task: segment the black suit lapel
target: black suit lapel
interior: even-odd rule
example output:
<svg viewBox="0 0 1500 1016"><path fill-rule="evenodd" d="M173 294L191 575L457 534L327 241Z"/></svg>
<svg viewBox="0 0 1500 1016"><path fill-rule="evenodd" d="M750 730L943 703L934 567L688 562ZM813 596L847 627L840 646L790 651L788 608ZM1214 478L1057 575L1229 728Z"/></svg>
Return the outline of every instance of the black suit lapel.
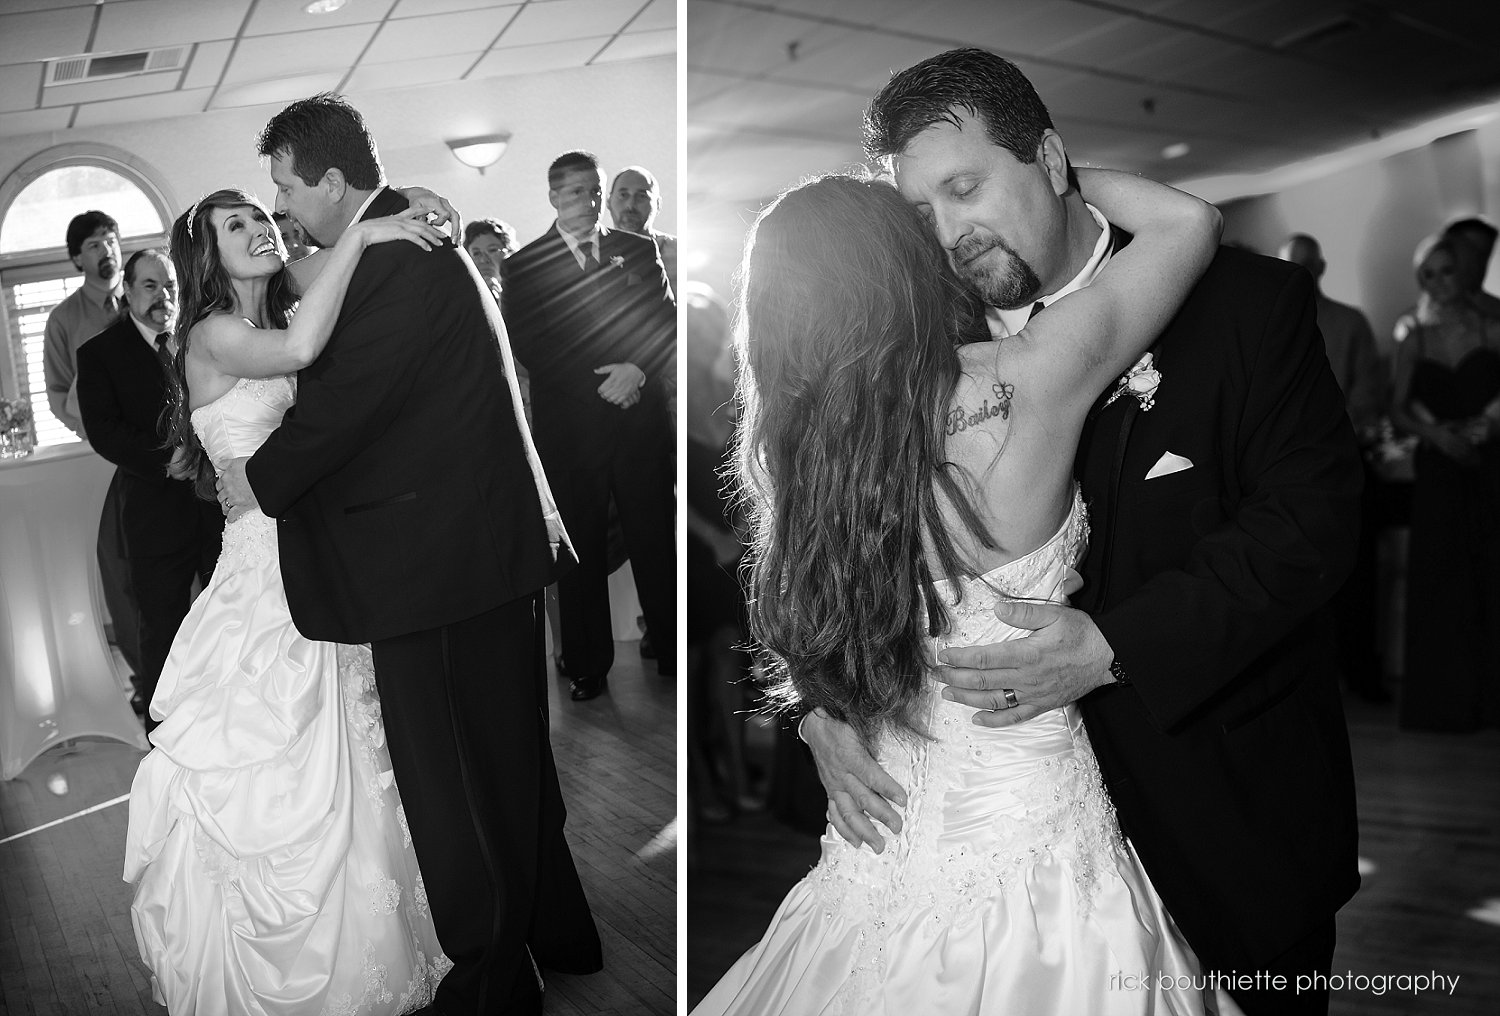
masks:
<svg viewBox="0 0 1500 1016"><path fill-rule="evenodd" d="M1095 559L1094 580L1085 593L1090 610L1098 610L1105 606L1115 541L1117 508L1124 463L1132 430L1140 410L1140 402L1127 390L1122 391L1117 379L1100 394L1088 414L1081 437L1076 472L1092 499L1091 507L1100 513L1095 519L1095 528L1101 538L1090 551L1090 557ZM1129 242L1131 235L1111 224L1111 256ZM1159 337L1149 351L1156 356ZM1111 426L1114 438L1110 442Z"/></svg>

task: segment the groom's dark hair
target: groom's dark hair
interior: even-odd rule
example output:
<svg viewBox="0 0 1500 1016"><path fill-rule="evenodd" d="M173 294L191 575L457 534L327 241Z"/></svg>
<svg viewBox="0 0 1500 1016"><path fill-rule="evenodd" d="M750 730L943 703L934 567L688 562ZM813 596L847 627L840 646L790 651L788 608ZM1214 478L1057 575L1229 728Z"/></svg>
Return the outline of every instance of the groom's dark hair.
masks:
<svg viewBox="0 0 1500 1016"><path fill-rule="evenodd" d="M374 141L360 113L340 95L325 92L291 103L271 119L258 137L258 154L263 157L290 157L294 174L309 186L315 185L330 168L338 168L351 188L367 191L379 188L384 176Z"/></svg>
<svg viewBox="0 0 1500 1016"><path fill-rule="evenodd" d="M1014 63L981 48L962 48L941 53L896 74L873 99L864 117L863 134L866 156L881 162L904 151L917 135L941 121L960 126L958 110L981 119L990 142L1011 152L1022 164L1034 163L1043 134L1054 127L1048 110L1030 82ZM1077 182L1070 164L1069 181L1076 188Z"/></svg>

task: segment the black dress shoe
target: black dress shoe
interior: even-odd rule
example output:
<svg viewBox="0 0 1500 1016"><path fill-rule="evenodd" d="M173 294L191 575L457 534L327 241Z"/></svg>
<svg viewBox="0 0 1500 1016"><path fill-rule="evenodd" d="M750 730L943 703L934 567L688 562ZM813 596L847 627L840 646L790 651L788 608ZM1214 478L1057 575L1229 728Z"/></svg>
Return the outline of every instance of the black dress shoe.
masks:
<svg viewBox="0 0 1500 1016"><path fill-rule="evenodd" d="M600 695L606 689L606 676L601 676L594 678L575 677L570 683L570 698L574 701L584 701L592 699Z"/></svg>

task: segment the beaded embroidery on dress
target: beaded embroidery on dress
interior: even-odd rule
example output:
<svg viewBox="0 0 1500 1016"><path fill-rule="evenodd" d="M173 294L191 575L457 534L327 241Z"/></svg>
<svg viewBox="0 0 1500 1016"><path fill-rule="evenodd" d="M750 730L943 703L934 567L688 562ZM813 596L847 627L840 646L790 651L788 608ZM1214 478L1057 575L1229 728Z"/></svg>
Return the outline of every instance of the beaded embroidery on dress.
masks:
<svg viewBox="0 0 1500 1016"><path fill-rule="evenodd" d="M1199 963L1175 929L1120 831L1075 705L1057 709L1010 728L992 729L972 723L973 709L941 698L941 684L929 682L925 706L926 739L885 737L876 758L909 795L901 832L887 836L883 853L849 847L830 827L823 836L821 861L787 896L762 941L743 956L694 1011L699 1014L801 1014L1024 1013L1029 1015L1203 1013L1207 1004L1202 991L1178 990L1153 978L1198 977ZM951 629L930 648L993 643L1024 634L998 621L991 610L1000 596L1061 602L1082 583L1075 568L1088 542L1087 512L1077 492L1059 531L1041 547L978 578L937 586L950 609ZM1125 991L1110 975L1143 973L1154 975L1149 987Z"/></svg>
<svg viewBox="0 0 1500 1016"><path fill-rule="evenodd" d="M217 569L177 634L150 709L163 722L151 735L156 747L141 763L132 790L124 875L137 885L131 915L141 955L152 972L156 997L175 1016L332 1016L409 1013L430 1002L449 963L437 941L388 756L369 647L308 642L292 624L281 581L275 521L254 510L227 526ZM241 379L224 396L192 412L192 424L215 468L255 451L295 400L295 378Z"/></svg>

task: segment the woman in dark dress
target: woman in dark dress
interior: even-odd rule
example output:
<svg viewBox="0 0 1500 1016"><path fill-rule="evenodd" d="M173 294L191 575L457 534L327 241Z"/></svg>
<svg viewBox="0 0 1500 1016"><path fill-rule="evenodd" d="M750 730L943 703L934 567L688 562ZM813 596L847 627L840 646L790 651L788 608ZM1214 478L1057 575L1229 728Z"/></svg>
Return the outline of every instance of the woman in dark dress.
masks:
<svg viewBox="0 0 1500 1016"><path fill-rule="evenodd" d="M1418 246L1415 259L1417 280L1424 293L1421 311L1398 347L1392 421L1420 439L1415 461L1409 562L1406 655L1399 719L1405 730L1468 731L1500 724L1500 440L1500 320L1484 316L1474 306L1464 274L1474 269L1452 240L1431 239Z"/></svg>

